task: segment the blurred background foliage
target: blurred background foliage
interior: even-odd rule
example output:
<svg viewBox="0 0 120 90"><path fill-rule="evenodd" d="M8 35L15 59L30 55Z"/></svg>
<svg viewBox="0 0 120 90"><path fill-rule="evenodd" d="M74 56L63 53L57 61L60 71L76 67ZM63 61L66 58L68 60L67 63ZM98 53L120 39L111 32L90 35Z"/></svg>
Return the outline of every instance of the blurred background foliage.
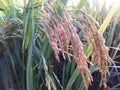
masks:
<svg viewBox="0 0 120 90"><path fill-rule="evenodd" d="M81 76L79 72L76 68L76 64L74 59L75 58L71 57L72 61L68 63L68 61L63 59L62 55L60 55L60 59L61 61L59 64L56 60L48 39L41 28L40 24L42 19L40 17L43 12L44 7L44 2L48 2L48 5L51 0L50 1L44 0L23 0L23 4L19 3L21 2L17 0L0 0L0 90L11 90L9 89L18 90L50 90L50 88L52 88L51 90L84 90L84 84ZM120 65L119 67L120 53L120 22L119 11L116 4L112 8L112 4L109 8L106 7L106 3L104 3L102 7L100 7L98 2L93 2L93 6L91 7L90 8L90 3L86 0L79 0L78 5L74 6L71 6L67 5L68 0L58 0L63 3L67 11L73 18L74 19L76 19L80 9L81 10L83 11L97 24L99 31L104 37L105 38L107 47L111 49L110 50L109 53L111 58L112 66L109 66L110 74L107 78L107 85L111 88L120 88L120 83L119 85L120 79ZM100 75L98 71L100 69L97 67L91 68L91 72L93 76L93 85L88 89L93 90L97 90L101 89L99 87ZM86 43L85 46L85 52L88 58L90 58L90 52L91 52L89 47ZM58 13L58 15L62 17L62 11L58 5L53 6ZM78 33L81 38L82 34L80 30ZM95 1L97 0L92 0Z"/></svg>

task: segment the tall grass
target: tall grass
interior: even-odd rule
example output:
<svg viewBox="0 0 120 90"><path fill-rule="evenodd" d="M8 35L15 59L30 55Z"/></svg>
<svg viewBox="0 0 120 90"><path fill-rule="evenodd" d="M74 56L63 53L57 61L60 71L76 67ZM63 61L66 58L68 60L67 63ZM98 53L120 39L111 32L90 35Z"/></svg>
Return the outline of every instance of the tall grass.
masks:
<svg viewBox="0 0 120 90"><path fill-rule="evenodd" d="M12 1L4 0L0 0L0 60L0 89L5 90L13 89L16 90L71 90L69 89L81 90L88 89L91 84L92 80L92 73L98 70L101 72L101 79L105 87L107 87L106 84L112 76L107 77L108 69L105 68L111 67L110 71L110 75L113 71L112 69L116 68L116 73L119 67L115 66L115 61L111 60L114 66L109 66L108 62L110 62L107 47L115 49L110 51L110 56L113 60L118 52L120 37L119 33L114 39L114 33L116 32L115 28L119 23L118 17L113 16L117 9L118 5L114 5L111 9L107 11L105 5L100 9L97 10L97 5L91 8L86 0L80 0L79 4L75 8L71 7L67 8L67 4L68 0L62 0L57 2L53 1L48 1L42 0L44 1L34 0L36 1L30 0L28 2L24 0L24 5L20 5L17 0L10 0ZM93 55L94 52L99 50L101 51ZM96 37L92 37L94 33L97 33ZM106 44L105 46L104 38L105 38ZM99 44L95 41L100 41ZM90 40L93 38L94 42ZM74 25L72 24L76 24L76 28ZM100 53L98 57L96 55ZM90 59L94 56L95 58ZM105 70L104 74L102 72ZM102 10L106 10L105 12ZM92 45L96 45L95 47ZM105 55L101 54L105 53ZM119 73L115 74L118 75Z"/></svg>

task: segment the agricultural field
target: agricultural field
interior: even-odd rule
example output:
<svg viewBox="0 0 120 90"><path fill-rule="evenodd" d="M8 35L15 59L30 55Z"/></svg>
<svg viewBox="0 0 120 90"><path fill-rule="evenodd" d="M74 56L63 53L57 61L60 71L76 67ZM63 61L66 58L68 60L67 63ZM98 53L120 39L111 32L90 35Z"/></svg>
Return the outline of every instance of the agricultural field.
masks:
<svg viewBox="0 0 120 90"><path fill-rule="evenodd" d="M0 0L0 90L120 90L120 0Z"/></svg>

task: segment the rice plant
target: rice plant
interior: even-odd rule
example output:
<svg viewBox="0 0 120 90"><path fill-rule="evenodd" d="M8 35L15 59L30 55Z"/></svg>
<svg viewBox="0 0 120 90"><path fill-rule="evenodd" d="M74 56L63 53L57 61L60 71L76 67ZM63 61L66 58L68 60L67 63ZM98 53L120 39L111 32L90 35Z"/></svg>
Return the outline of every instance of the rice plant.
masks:
<svg viewBox="0 0 120 90"><path fill-rule="evenodd" d="M119 1L108 10L106 8L105 3L101 9L97 9L100 7L96 1L95 6L90 7L88 0L79 0L78 6L74 7L70 6L70 7L67 6L68 0L60 0L56 1L52 0L34 0L24 0L22 4L17 0L0 0L0 61L0 90L11 90L9 89L18 90L89 90L94 83L94 78L93 73L99 71L100 73L100 81L98 85L100 89L101 87L105 88L109 87L114 88L119 88L119 83L110 86L110 79L115 76L119 77L119 72L118 68L120 67L116 64L120 62L115 61L119 54L120 43L119 45L120 38L120 34L116 34L116 29L119 24L119 15L115 16L118 6ZM93 89L98 90L97 87Z"/></svg>

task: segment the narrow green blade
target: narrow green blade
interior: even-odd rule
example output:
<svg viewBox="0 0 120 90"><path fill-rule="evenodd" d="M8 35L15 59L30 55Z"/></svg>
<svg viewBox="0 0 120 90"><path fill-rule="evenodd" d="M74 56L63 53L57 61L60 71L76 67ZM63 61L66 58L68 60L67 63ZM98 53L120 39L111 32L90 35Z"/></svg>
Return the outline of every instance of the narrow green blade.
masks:
<svg viewBox="0 0 120 90"><path fill-rule="evenodd" d="M29 9L27 10L25 19L24 24L25 22L24 31L24 36L22 49L25 50L27 49L30 43L30 41L32 37L32 22L33 16L32 12L33 14L33 9L31 8L32 6L32 0L30 0L27 8Z"/></svg>
<svg viewBox="0 0 120 90"><path fill-rule="evenodd" d="M2 73L3 85L4 83L5 90L9 90L8 80L6 68L5 61L4 59L0 59L0 64Z"/></svg>

